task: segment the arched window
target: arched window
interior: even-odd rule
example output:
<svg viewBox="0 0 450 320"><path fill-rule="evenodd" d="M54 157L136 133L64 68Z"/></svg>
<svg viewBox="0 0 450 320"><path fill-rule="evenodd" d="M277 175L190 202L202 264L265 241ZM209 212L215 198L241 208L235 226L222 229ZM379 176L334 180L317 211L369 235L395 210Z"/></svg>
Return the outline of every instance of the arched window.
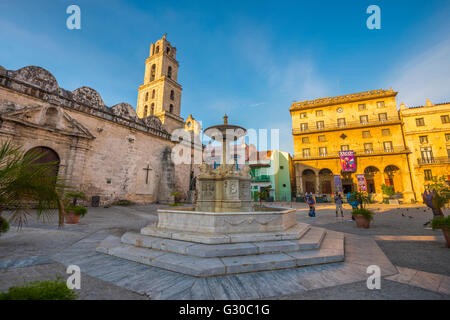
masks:
<svg viewBox="0 0 450 320"><path fill-rule="evenodd" d="M144 108L143 117L146 117L148 112L148 108L147 104Z"/></svg>
<svg viewBox="0 0 450 320"><path fill-rule="evenodd" d="M148 101L148 92L146 92L145 97L145 101Z"/></svg>
<svg viewBox="0 0 450 320"><path fill-rule="evenodd" d="M175 91L171 90L170 95L170 99L173 100L174 100L174 92Z"/></svg>
<svg viewBox="0 0 450 320"><path fill-rule="evenodd" d="M170 47L168 47L166 48L166 52L169 56L171 52L171 51Z"/></svg>
<svg viewBox="0 0 450 320"><path fill-rule="evenodd" d="M155 53L158 54L159 52L159 46L156 46L156 48Z"/></svg>
<svg viewBox="0 0 450 320"><path fill-rule="evenodd" d="M156 98L155 97L155 89L153 89L152 94L152 99Z"/></svg>
<svg viewBox="0 0 450 320"><path fill-rule="evenodd" d="M156 72L156 66L154 63L151 68L151 70L150 81L154 81L155 80Z"/></svg>
<svg viewBox="0 0 450 320"><path fill-rule="evenodd" d="M152 103L151 106L151 114L153 117L154 113L154 103Z"/></svg>
<svg viewBox="0 0 450 320"><path fill-rule="evenodd" d="M171 78L172 76L172 68L170 65L168 68L168 73L167 74L168 78Z"/></svg>
<svg viewBox="0 0 450 320"><path fill-rule="evenodd" d="M171 103L169 107L169 112L172 113L173 113L173 106Z"/></svg>

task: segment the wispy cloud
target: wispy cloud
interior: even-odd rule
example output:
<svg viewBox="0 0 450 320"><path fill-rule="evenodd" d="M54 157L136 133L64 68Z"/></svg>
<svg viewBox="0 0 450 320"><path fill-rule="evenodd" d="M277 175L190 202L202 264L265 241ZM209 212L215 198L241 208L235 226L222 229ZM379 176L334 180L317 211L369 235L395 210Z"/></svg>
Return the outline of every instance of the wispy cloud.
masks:
<svg viewBox="0 0 450 320"><path fill-rule="evenodd" d="M450 40L445 40L431 47L427 48L409 60L408 60L390 75L389 74L390 81L395 89L399 91L399 100L405 102L407 106L423 105L428 97L434 103L444 102L450 100L450 88L449 84L450 78Z"/></svg>
<svg viewBox="0 0 450 320"><path fill-rule="evenodd" d="M271 35L267 30L256 29L251 26L241 26L236 34L235 47L239 49L238 54L245 60L263 85L261 87L267 90L261 94L265 103L255 103L249 106L254 107L259 107L257 112L253 116L257 121L259 127L269 129L279 129L279 149L293 153L293 139L291 131L291 119L289 111L290 104L295 100L303 100L326 96L329 89L328 81L322 77L317 67L317 63L309 49L300 50L291 52L292 47L284 49Z"/></svg>

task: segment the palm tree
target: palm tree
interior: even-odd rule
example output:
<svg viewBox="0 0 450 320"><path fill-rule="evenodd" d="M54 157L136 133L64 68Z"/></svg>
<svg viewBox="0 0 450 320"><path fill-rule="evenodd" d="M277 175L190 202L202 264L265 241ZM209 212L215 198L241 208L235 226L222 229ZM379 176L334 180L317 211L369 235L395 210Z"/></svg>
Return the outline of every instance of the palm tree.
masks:
<svg viewBox="0 0 450 320"><path fill-rule="evenodd" d="M268 187L262 187L261 190L254 193L254 196L259 199L259 206L262 207L262 200L266 200L269 198L271 186L266 186Z"/></svg>
<svg viewBox="0 0 450 320"><path fill-rule="evenodd" d="M427 184L426 187L429 190L431 190L432 196L432 200L433 208L440 216L444 217L443 209L450 201L450 187L447 181L446 176L442 176L438 178L436 177L432 177L432 183Z"/></svg>
<svg viewBox="0 0 450 320"><path fill-rule="evenodd" d="M61 197L64 187L55 177L52 171L55 163L37 163L35 162L45 154L37 152L30 152L24 153L19 146L15 146L11 142L7 141L2 143L0 147L0 219L3 210L12 210L10 221L18 223L19 230L25 222L27 224L27 217L30 215L29 210L33 208L37 209L37 218L49 216L55 208L58 212L58 223L61 227L64 223L64 208Z"/></svg>

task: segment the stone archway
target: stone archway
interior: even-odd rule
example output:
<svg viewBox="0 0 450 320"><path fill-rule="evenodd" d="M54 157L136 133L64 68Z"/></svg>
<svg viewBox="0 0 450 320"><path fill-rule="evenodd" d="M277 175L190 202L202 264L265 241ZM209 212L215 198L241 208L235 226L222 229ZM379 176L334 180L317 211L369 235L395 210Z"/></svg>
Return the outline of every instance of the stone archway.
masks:
<svg viewBox="0 0 450 320"><path fill-rule="evenodd" d="M54 177L55 184L56 182L59 170L60 160L60 158L56 151L48 147L41 146L37 146L37 147L32 148L25 153L28 154L32 153L37 154L42 154L42 156L37 159L33 162L34 164L45 163L52 163L51 168L49 172L50 175Z"/></svg>
<svg viewBox="0 0 450 320"><path fill-rule="evenodd" d="M355 188L353 180L353 173L351 172L342 172L341 170L342 184L342 190L344 194L350 193L356 190L355 189Z"/></svg>
<svg viewBox="0 0 450 320"><path fill-rule="evenodd" d="M385 167L384 172L384 180L386 185L389 186L393 186L394 188L394 192L401 192L402 188L402 182L401 177L400 170L397 166L393 165L389 165Z"/></svg>
<svg viewBox="0 0 450 320"><path fill-rule="evenodd" d="M381 173L379 169L377 167L373 166L369 166L365 168L364 173L365 181L366 179L367 191L370 194L380 193L376 191L379 189L382 187L378 185L381 177Z"/></svg>
<svg viewBox="0 0 450 320"><path fill-rule="evenodd" d="M319 171L319 184L320 188L319 192L322 194L326 194L331 195L333 192L332 188L333 180L333 174L331 170L327 168L324 168Z"/></svg>
<svg viewBox="0 0 450 320"><path fill-rule="evenodd" d="M314 171L310 169L305 169L302 173L302 178L304 185L304 191L309 193L310 192L315 193L317 188L316 187L316 175Z"/></svg>

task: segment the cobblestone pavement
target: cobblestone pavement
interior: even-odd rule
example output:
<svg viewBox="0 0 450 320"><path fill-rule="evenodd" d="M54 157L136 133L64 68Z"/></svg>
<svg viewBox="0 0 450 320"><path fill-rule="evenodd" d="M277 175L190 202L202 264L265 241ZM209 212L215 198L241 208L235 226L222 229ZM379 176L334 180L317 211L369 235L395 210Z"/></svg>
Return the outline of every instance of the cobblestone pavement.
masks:
<svg viewBox="0 0 450 320"><path fill-rule="evenodd" d="M142 299L223 298L227 299L258 298L297 299L450 299L448 286L450 273L450 250L446 247L441 232L425 228L423 224L431 218L431 213L422 205L371 205L376 214L370 229L358 229L350 219L350 208L346 207L345 219L336 219L333 204L317 204L317 218L308 217L305 203L269 203L274 206L293 207L297 209L297 220L329 229L347 233L349 245L345 263L323 269L306 269L299 271L286 270L274 271L286 278L286 291L271 286L269 282L280 283L274 273L263 273L249 274L234 278L209 280L181 279L180 275L155 268L151 270L135 263L128 264L120 262L116 271L109 274L101 271L113 264L114 258L95 253L95 243L109 235L120 235L129 230L138 230L150 222L157 221L157 205L99 208L90 208L88 213L78 225L67 225L62 229L58 229L56 219L45 223L32 219L20 232L12 225L10 232L0 237L0 292L13 285L21 285L25 281L41 279L54 279L58 274L66 279L65 266L75 259L89 263L82 270L82 289L78 293L81 299ZM369 252L376 252L386 271L383 275L382 290L368 290L364 281L366 265L374 262ZM143 287L142 281L150 272L154 276L164 276L165 281L156 281ZM207 283L209 291L203 297L197 296L185 288L197 290L199 285ZM365 246L370 247L373 243L378 245L365 254ZM299 281L297 287L292 285L292 279ZM231 286L223 285L220 281L228 282ZM252 284L259 281L260 286Z"/></svg>

